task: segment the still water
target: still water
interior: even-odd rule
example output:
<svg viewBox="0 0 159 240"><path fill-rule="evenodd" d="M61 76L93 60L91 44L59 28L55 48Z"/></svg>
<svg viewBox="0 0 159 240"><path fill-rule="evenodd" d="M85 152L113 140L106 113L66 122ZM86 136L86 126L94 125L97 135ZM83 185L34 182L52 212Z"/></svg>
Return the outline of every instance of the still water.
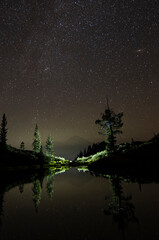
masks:
<svg viewBox="0 0 159 240"><path fill-rule="evenodd" d="M57 240L64 239L85 240L124 239L133 240L144 239L159 239L159 184L153 183L139 184L118 176L101 176L97 177L88 171L86 172L73 168L60 173L52 171L51 174L39 177L39 175L35 173L29 177L30 181L27 182L27 177L20 181L14 178L14 183L7 181L7 175L3 180L7 185L1 184L0 199L0 239L3 240L21 239L25 240L32 239L36 240L41 239Z"/></svg>

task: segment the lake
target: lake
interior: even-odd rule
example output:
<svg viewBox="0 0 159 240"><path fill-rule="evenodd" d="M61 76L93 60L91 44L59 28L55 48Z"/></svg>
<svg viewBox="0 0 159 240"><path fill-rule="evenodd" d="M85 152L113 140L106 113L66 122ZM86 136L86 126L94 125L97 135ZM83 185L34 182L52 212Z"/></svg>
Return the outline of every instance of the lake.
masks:
<svg viewBox="0 0 159 240"><path fill-rule="evenodd" d="M146 239L159 239L159 184L148 182L144 184L133 182L120 176L115 175L97 176L87 171L80 169L73 168L65 171L64 169L57 171L52 170L48 175L34 172L29 175L27 181L27 175L17 173L4 174L3 179L1 176L0 193L0 239L3 240L21 239L25 240L32 239L36 240L41 239L57 240L64 239L84 240L125 239L131 240Z"/></svg>

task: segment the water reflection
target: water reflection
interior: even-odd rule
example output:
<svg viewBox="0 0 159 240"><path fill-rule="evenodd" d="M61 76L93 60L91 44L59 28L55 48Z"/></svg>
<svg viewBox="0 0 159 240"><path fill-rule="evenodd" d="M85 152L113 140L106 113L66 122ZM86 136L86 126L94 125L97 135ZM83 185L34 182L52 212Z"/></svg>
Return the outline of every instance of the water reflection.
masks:
<svg viewBox="0 0 159 240"><path fill-rule="evenodd" d="M122 229L123 235L124 238L124 229L128 226L130 222L134 222L138 223L139 222L136 216L135 215L135 207L132 202L131 203L132 197L130 196L126 196L123 191L122 182L123 179L119 176L118 175L114 175L109 177L111 183L112 191L112 196L110 197L106 197L107 205L107 206L104 212L107 215L111 215L113 219L113 222L117 223L118 226L121 231Z"/></svg>
<svg viewBox="0 0 159 240"><path fill-rule="evenodd" d="M55 239L69 239L73 236L76 236L71 239L105 239L107 237L111 239L145 239L139 237L139 233L135 238L130 230L133 228L133 234L138 227L141 226L143 221L140 211L137 210L138 201L134 200L137 194L143 195L139 192L138 183L140 187L145 183L149 183L157 180L149 177L133 176L122 176L117 174L111 175L105 175L96 177L88 172L86 167L68 171L64 168L59 168L13 171L7 171L0 174L0 222L3 229L2 238L7 239L11 236L10 229L10 221L13 222L16 217L20 223L22 219L24 210L24 215L29 216L27 222L32 230L33 237L29 238L31 235L26 236L22 239L40 239L38 231L35 233L36 226L37 227L45 239L51 239L52 235L52 226L54 226L54 233ZM23 230L14 229L18 239L23 232L24 220L18 228ZM17 210L13 212L17 192L19 195L19 202L22 207L18 206ZM6 238L4 237L5 229L5 225L8 232ZM135 190L126 191L131 185ZM14 215L12 220L8 219L9 214ZM153 192L155 192L158 185L152 185L154 188ZM143 197L144 204L146 204L147 199ZM154 214L151 208L151 204L149 204L150 211ZM44 226L41 230L37 226ZM66 229L62 232L60 229ZM147 236L151 237L152 233ZM14 204L11 206L12 200ZM129 231L129 235L125 235ZM27 205L29 201L31 204ZM2 219L4 224L2 225ZM121 233L119 237L119 232Z"/></svg>
<svg viewBox="0 0 159 240"><path fill-rule="evenodd" d="M5 194L15 187L18 187L19 189L20 194L23 194L25 184L32 183L32 195L35 211L37 214L38 212L39 206L40 204L43 187L43 182L45 177L46 179L46 186L47 192L49 199L53 199L54 187L54 183L53 185L55 175L66 171L68 168L63 167L57 168L53 168L53 167L49 169L36 169L11 171L7 170L0 172L0 223L2 223L3 210L4 204L4 200Z"/></svg>
<svg viewBox="0 0 159 240"><path fill-rule="evenodd" d="M49 199L52 200L54 191L54 183L53 185L54 179L54 175L50 175L46 177L47 185L46 183L47 192Z"/></svg>
<svg viewBox="0 0 159 240"><path fill-rule="evenodd" d="M36 213L37 211L38 213L38 207L40 203L41 199L42 187L42 181L41 183L39 179L37 179L33 181L33 189L32 187L33 195L33 200Z"/></svg>

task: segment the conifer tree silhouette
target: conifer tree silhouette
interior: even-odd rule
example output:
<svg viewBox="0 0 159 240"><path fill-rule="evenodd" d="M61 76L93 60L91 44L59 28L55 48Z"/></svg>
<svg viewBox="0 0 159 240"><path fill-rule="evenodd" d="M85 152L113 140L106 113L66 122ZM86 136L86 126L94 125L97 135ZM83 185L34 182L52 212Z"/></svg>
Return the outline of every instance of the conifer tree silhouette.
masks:
<svg viewBox="0 0 159 240"><path fill-rule="evenodd" d="M1 143L3 147L5 147L7 142L7 132L8 130L6 126L7 126L7 121L6 116L7 115L3 114L1 125L0 134L0 143Z"/></svg>
<svg viewBox="0 0 159 240"><path fill-rule="evenodd" d="M116 136L117 134L121 134L123 132L120 130L123 125L122 120L123 114L122 112L117 114L111 109L109 108L108 99L107 102L107 107L102 115L102 119L100 121L99 119L94 122L99 125L99 126L102 131L98 133L105 135L106 135L106 141L105 139L106 145L106 151L107 149L108 154L114 152L115 152Z"/></svg>
<svg viewBox="0 0 159 240"><path fill-rule="evenodd" d="M33 146L33 151L37 153L39 153L41 148L41 140L39 131L37 123L35 127L33 142L32 144Z"/></svg>

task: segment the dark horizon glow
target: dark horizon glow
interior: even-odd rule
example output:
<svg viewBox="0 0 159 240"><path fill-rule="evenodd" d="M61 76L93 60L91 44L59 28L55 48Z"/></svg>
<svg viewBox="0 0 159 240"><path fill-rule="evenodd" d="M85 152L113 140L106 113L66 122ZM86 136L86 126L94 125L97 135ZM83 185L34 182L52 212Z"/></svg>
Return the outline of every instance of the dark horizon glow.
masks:
<svg viewBox="0 0 159 240"><path fill-rule="evenodd" d="M103 139L98 133L98 128L95 124L95 120L100 118L100 113L104 112L107 95L110 100L110 106L116 113L124 111L124 118L123 134L118 141L131 141L132 136L135 140L146 140L152 137L154 133L159 133L159 20L158 16L159 4L157 0L146 1L130 0L125 1L107 0L89 0L85 1L79 0L75 1L71 0L64 1L56 0L48 1L44 0L34 1L30 0L22 1L16 1L2 0L0 8L0 80L1 84L0 93L0 119L5 112L8 122L8 143L18 147L23 140L27 147L31 146L35 126L37 122L44 143L50 133L54 142L63 142L73 136L79 136L91 142L99 141Z"/></svg>

